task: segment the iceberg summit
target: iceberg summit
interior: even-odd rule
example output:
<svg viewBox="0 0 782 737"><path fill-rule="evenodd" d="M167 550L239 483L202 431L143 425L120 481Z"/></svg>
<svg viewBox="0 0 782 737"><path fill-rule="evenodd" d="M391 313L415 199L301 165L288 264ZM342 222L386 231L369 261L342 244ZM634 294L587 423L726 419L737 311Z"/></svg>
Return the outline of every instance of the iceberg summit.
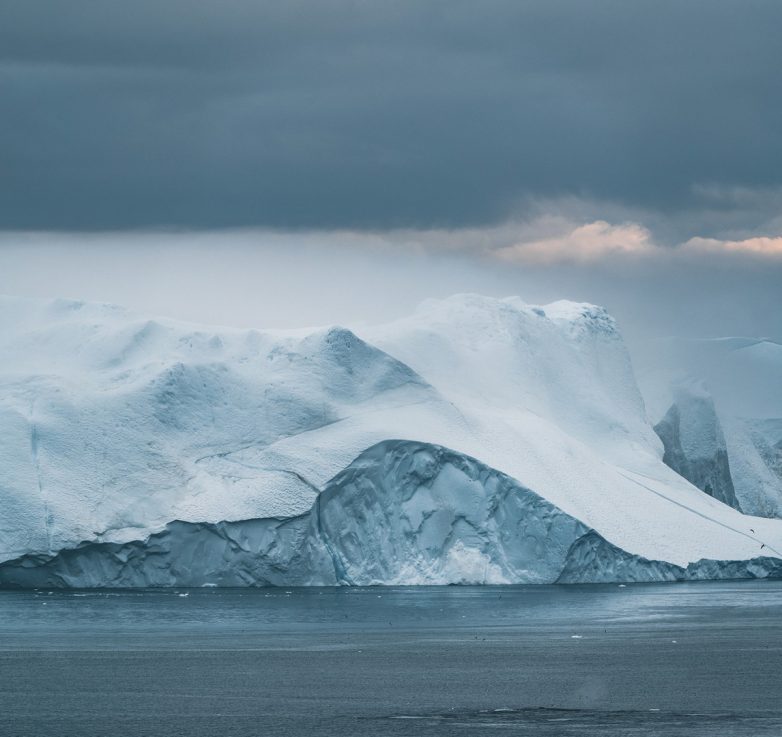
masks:
<svg viewBox="0 0 782 737"><path fill-rule="evenodd" d="M459 295L423 303L413 315L382 326L285 331L218 328L142 316L108 304L0 298L0 586L41 587L490 584L656 581L782 576L782 519L749 515L733 486L725 441L707 395L683 394L656 429L649 420L625 345L612 317L600 307L563 301L537 307L518 300Z"/></svg>

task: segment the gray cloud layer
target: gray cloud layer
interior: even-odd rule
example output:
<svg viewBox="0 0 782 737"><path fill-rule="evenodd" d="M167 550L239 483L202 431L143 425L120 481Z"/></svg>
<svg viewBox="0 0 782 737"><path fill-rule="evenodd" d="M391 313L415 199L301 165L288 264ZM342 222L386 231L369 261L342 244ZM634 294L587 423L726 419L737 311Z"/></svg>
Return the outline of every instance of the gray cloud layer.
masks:
<svg viewBox="0 0 782 737"><path fill-rule="evenodd" d="M522 216L531 202L569 198L642 213L638 220L666 222L674 241L734 229L749 231L778 213L782 180L782 98L780 91L782 4L773 0L743 0L558 2L505 0L392 3L230 0L220 2L80 0L59 3L5 0L0 11L0 229L93 229L168 225L375 228L479 225Z"/></svg>

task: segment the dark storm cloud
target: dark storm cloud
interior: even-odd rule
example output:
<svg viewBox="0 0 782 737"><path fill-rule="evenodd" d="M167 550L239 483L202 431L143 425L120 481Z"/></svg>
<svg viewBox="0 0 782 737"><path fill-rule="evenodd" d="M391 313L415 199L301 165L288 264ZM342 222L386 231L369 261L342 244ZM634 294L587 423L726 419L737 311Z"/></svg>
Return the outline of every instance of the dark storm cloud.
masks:
<svg viewBox="0 0 782 737"><path fill-rule="evenodd" d="M714 192L774 192L782 183L782 97L780 90L782 4L775 2L550 2L316 2L70 1L5 0L0 11L0 228L95 229L161 225L380 228L478 225L506 219L531 199L574 197L652 213L676 223L676 238L710 234L702 216L690 230L682 214L714 206Z"/></svg>

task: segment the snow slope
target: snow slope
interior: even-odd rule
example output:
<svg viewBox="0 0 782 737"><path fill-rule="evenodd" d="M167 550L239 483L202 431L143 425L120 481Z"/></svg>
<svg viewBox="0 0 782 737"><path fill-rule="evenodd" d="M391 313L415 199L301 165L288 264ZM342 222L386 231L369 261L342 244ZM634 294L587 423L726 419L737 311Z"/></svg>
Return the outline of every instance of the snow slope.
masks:
<svg viewBox="0 0 782 737"><path fill-rule="evenodd" d="M248 557L262 568L272 559L299 562L273 565L275 576L248 574L245 583L348 582L556 581L569 548L585 535L596 534L610 551L683 568L700 560L745 561L782 552L782 521L748 517L702 493L662 462L663 446L649 423L625 347L612 319L599 307L563 302L541 307L469 295L428 302L406 320L355 332L342 328L278 332L206 327L136 315L111 305L0 299L0 506L0 562L23 558L22 568L63 565L57 552L105 544L116 562L133 551L143 580L145 547L171 538L171 523L195 526L202 541L235 523L251 525L258 549L233 541L220 548L220 560ZM360 459L372 447L414 454L430 446L449 454L447 467L472 468L472 482L438 483L434 496L395 471L384 481ZM496 516L497 498L486 474L499 474L540 501L547 511L520 517L492 537L484 529ZM131 581L101 558L102 575L66 578L70 585ZM523 531L541 519L563 520L564 537ZM204 578L208 557L195 556L184 575ZM299 533L291 538L273 533L286 518ZM359 501L370 489L380 506L370 513ZM71 564L87 572L93 552ZM422 517L449 520L442 530ZM403 453L393 468L412 463ZM341 481L350 468L351 487ZM385 467L375 454L372 468Z"/></svg>

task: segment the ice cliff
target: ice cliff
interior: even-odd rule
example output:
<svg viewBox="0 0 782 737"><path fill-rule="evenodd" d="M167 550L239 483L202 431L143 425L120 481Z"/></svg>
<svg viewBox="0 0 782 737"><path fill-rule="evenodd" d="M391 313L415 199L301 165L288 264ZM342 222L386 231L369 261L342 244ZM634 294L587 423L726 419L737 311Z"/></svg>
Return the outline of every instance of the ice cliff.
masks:
<svg viewBox="0 0 782 737"><path fill-rule="evenodd" d="M715 409L713 399L701 386L676 387L674 402L663 418L654 428L664 445L663 461L674 470L709 495L737 509L741 509L735 493L723 431Z"/></svg>
<svg viewBox="0 0 782 737"><path fill-rule="evenodd" d="M663 462L664 446L650 424L623 341L612 318L601 307L565 302L533 307L518 300L464 295L423 304L415 314L390 324L357 330L334 328L282 332L206 327L136 315L111 305L0 299L0 585L69 586L504 583L778 575L782 543L782 521L747 516L694 486Z"/></svg>

